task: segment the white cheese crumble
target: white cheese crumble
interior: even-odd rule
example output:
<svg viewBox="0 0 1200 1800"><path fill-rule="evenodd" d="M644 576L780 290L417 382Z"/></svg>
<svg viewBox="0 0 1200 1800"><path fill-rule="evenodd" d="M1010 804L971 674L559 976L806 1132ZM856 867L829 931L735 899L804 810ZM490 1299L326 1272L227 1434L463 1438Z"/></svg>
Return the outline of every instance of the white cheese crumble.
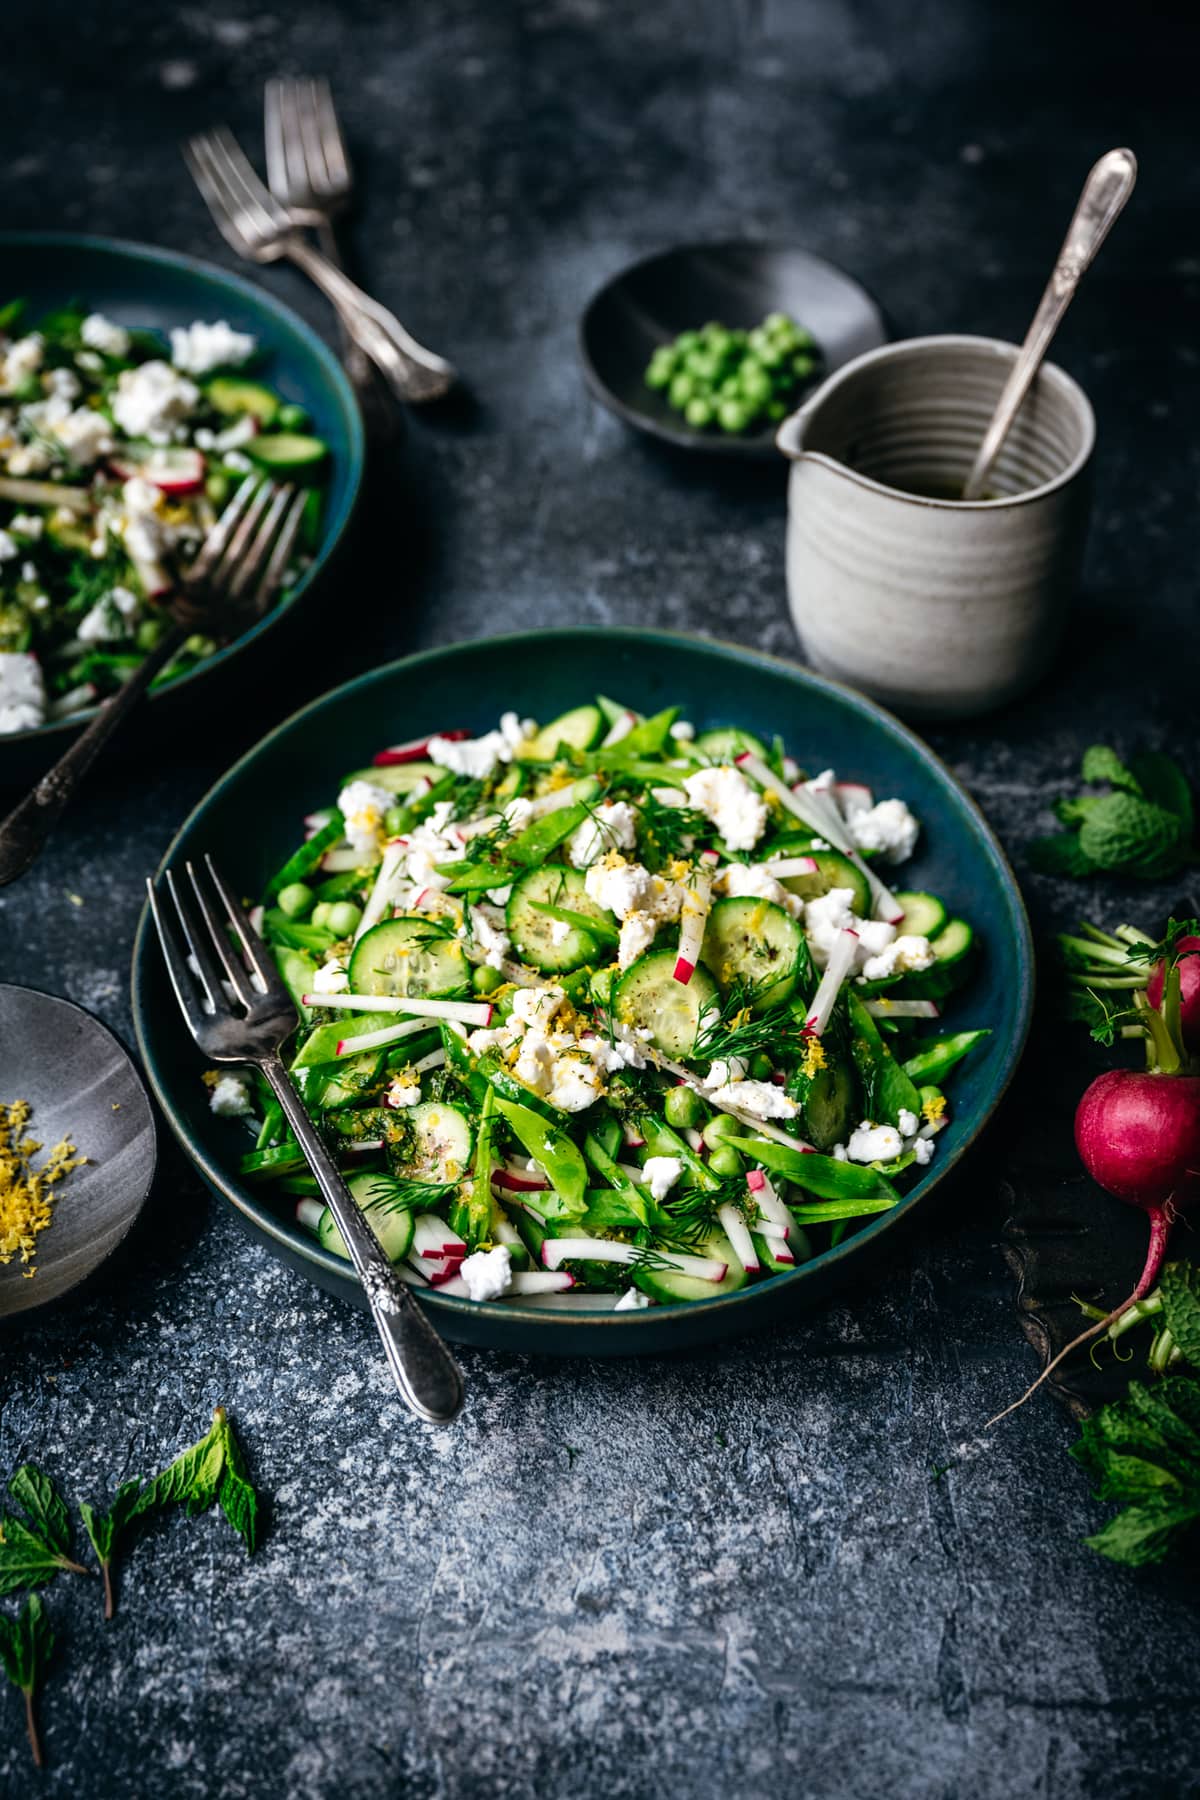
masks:
<svg viewBox="0 0 1200 1800"><path fill-rule="evenodd" d="M534 735L537 729L535 720L529 719L521 719L513 710L502 714L499 725L500 732L513 749Z"/></svg>
<svg viewBox="0 0 1200 1800"><path fill-rule="evenodd" d="M766 899L785 909L794 917L800 917L805 907L800 897L789 892L769 871L769 866L734 863L727 866L719 872L714 882L714 890L729 897L750 897Z"/></svg>
<svg viewBox="0 0 1200 1800"><path fill-rule="evenodd" d="M41 537L44 529L44 519L39 515L33 514L17 513L9 522L9 530L35 541Z"/></svg>
<svg viewBox="0 0 1200 1800"><path fill-rule="evenodd" d="M690 805L704 813L712 822L730 850L747 851L754 847L766 826L767 808L761 796L738 770L729 765L703 769L684 777L683 783Z"/></svg>
<svg viewBox="0 0 1200 1800"><path fill-rule="evenodd" d="M625 1291L614 1307L613 1311L632 1310L641 1310L649 1307L651 1302L648 1296L640 1290L632 1287Z"/></svg>
<svg viewBox="0 0 1200 1800"><path fill-rule="evenodd" d="M568 840L568 857L574 868L585 869L610 850L621 851L635 847L637 814L633 806L625 801L605 801L593 810Z"/></svg>
<svg viewBox="0 0 1200 1800"><path fill-rule="evenodd" d="M131 345L130 334L126 329L101 314L89 314L83 321L80 330L81 341L89 348L119 359L127 358Z"/></svg>
<svg viewBox="0 0 1200 1800"><path fill-rule="evenodd" d="M486 965L499 970L511 947L511 939L479 906L471 907L470 918L475 945L484 953Z"/></svg>
<svg viewBox="0 0 1200 1800"><path fill-rule="evenodd" d="M571 934L572 926L564 920L553 919L549 923L549 935L552 946L561 946Z"/></svg>
<svg viewBox="0 0 1200 1800"><path fill-rule="evenodd" d="M253 1109L247 1082L243 1078L233 1075L222 1075L213 1087L210 1096L210 1106L213 1113L222 1117L237 1117L249 1115Z"/></svg>
<svg viewBox="0 0 1200 1800"><path fill-rule="evenodd" d="M176 368L195 375L204 375L216 369L238 365L246 361L256 348L258 342L253 335L236 331L224 319L210 323L197 321L188 327L177 327L170 330L171 359Z"/></svg>
<svg viewBox="0 0 1200 1800"><path fill-rule="evenodd" d="M685 742L693 740L696 734L694 725L687 720L678 720L670 728L670 737L676 741Z"/></svg>
<svg viewBox="0 0 1200 1800"><path fill-rule="evenodd" d="M337 805L345 820L345 834L353 850L367 862L378 857L384 815L392 803L393 797L389 790L366 780L356 780L349 783L339 794Z"/></svg>
<svg viewBox="0 0 1200 1800"><path fill-rule="evenodd" d="M43 379L47 391L70 402L78 398L82 391L82 384L75 372L62 366L48 371Z"/></svg>
<svg viewBox="0 0 1200 1800"><path fill-rule="evenodd" d="M435 735L428 740L427 753L429 760L457 774L483 781L491 776L499 763L506 763L512 759L513 746L501 731L495 730L477 739L454 740Z"/></svg>
<svg viewBox="0 0 1200 1800"><path fill-rule="evenodd" d="M115 442L107 420L97 411L83 406L70 412L53 426L53 434L73 462L82 466L90 465L114 448Z"/></svg>
<svg viewBox="0 0 1200 1800"><path fill-rule="evenodd" d="M931 1160L935 1151L935 1145L932 1139L918 1137L911 1146L915 1162L920 1166L926 1166Z"/></svg>
<svg viewBox="0 0 1200 1800"><path fill-rule="evenodd" d="M879 853L887 863L897 864L912 856L921 826L903 800L893 798L879 802L869 809L856 809L849 812L846 823L857 847L861 850Z"/></svg>
<svg viewBox="0 0 1200 1800"><path fill-rule="evenodd" d="M909 1109L899 1109L897 1123L901 1135L906 1138L915 1136L919 1126L919 1117Z"/></svg>
<svg viewBox="0 0 1200 1800"><path fill-rule="evenodd" d="M200 400L200 391L194 383L182 376L165 361L155 360L121 372L112 399L113 417L120 428L132 437L143 437L160 444L171 441L173 427L185 421Z"/></svg>
<svg viewBox="0 0 1200 1800"><path fill-rule="evenodd" d="M644 1054L634 1045L623 1039L608 1040L593 1034L586 1034L580 1041L582 1046L591 1056L599 1068L605 1073L613 1073L625 1068L644 1069L646 1061Z"/></svg>
<svg viewBox="0 0 1200 1800"><path fill-rule="evenodd" d="M385 1095L385 1104L392 1109L405 1108L418 1105L421 1101L421 1090L418 1078L409 1071L404 1071L395 1076L388 1086Z"/></svg>
<svg viewBox="0 0 1200 1800"><path fill-rule="evenodd" d="M888 1125L875 1126L872 1121L863 1121L851 1135L846 1146L846 1160L866 1164L877 1162L890 1162L903 1153L904 1145L900 1132L895 1127Z"/></svg>
<svg viewBox="0 0 1200 1800"><path fill-rule="evenodd" d="M650 1156L642 1166L642 1176L655 1200L662 1202L683 1174L683 1163L677 1156Z"/></svg>
<svg viewBox="0 0 1200 1800"><path fill-rule="evenodd" d="M905 973L922 971L931 967L937 959L928 938L907 934L896 938L878 954L867 958L863 963L861 979L867 981L880 980Z"/></svg>
<svg viewBox="0 0 1200 1800"><path fill-rule="evenodd" d="M0 563L16 559L21 554L20 549L8 531L0 529Z"/></svg>
<svg viewBox="0 0 1200 1800"><path fill-rule="evenodd" d="M46 705L44 683L39 663L33 654L25 652L0 652L0 734L36 728L44 722Z"/></svg>
<svg viewBox="0 0 1200 1800"><path fill-rule="evenodd" d="M10 391L18 387L42 367L44 348L44 341L38 333L32 333L8 346L0 363L0 381L5 389Z"/></svg>
<svg viewBox="0 0 1200 1800"><path fill-rule="evenodd" d="M342 960L333 958L323 963L317 970L313 978L313 992L325 994L334 994L347 991L350 985L347 968Z"/></svg>
<svg viewBox="0 0 1200 1800"><path fill-rule="evenodd" d="M715 1104L733 1105L763 1120L777 1119L788 1120L794 1118L800 1110L798 1104L787 1096L782 1088L772 1083L743 1079L734 1080L724 1085L711 1087L707 1078L705 1084Z"/></svg>
<svg viewBox="0 0 1200 1800"><path fill-rule="evenodd" d="M641 864L627 862L618 852L610 852L589 868L585 877L585 891L599 905L622 919L634 911L645 912L660 920L678 919L684 893L679 886L660 875L653 875Z"/></svg>
<svg viewBox="0 0 1200 1800"><path fill-rule="evenodd" d="M508 1290L512 1282L511 1253L506 1245L498 1245L487 1251L476 1251L465 1257L460 1266L459 1275L466 1285L472 1301L483 1302L497 1298Z"/></svg>
<svg viewBox="0 0 1200 1800"><path fill-rule="evenodd" d="M849 929L857 933L859 941L856 953L857 966L861 967L869 959L885 952L896 937L896 927L885 921L862 920L853 913L854 890L847 888L832 888L825 894L809 901L804 909L804 922L814 960L822 969L826 964L830 953L842 930Z"/></svg>
<svg viewBox="0 0 1200 1800"><path fill-rule="evenodd" d="M657 920L649 911L636 910L627 914L622 921L619 937L618 962L620 969L625 970L653 944L657 930Z"/></svg>
<svg viewBox="0 0 1200 1800"><path fill-rule="evenodd" d="M525 1027L535 1027L544 1031L552 1021L565 1000L565 991L556 984L520 988L514 993L511 1008L511 1020Z"/></svg>

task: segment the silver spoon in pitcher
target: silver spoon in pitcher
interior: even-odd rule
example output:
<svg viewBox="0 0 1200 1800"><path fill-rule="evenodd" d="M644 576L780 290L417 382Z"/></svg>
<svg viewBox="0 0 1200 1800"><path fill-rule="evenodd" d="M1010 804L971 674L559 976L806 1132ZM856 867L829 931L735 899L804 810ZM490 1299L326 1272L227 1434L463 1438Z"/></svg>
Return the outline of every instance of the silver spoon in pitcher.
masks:
<svg viewBox="0 0 1200 1800"><path fill-rule="evenodd" d="M1083 277L1134 189L1138 169L1133 151L1123 148L1109 151L1097 161L1089 173L1054 268L1025 339L1011 369L960 497L964 502L980 499L992 468L1055 333Z"/></svg>

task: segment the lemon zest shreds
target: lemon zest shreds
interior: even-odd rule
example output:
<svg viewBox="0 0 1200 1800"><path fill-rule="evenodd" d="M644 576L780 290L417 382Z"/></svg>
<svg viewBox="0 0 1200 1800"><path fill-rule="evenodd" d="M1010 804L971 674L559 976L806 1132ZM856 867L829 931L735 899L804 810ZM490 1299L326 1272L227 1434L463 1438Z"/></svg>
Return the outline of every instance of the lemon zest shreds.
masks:
<svg viewBox="0 0 1200 1800"><path fill-rule="evenodd" d="M19 1100L0 1104L0 1264L6 1265L19 1255L22 1264L33 1265L36 1251L36 1235L51 1224L55 1185L71 1171L85 1163L88 1158L77 1155L75 1145L65 1138L47 1152L39 1168L31 1160L45 1147L26 1133L32 1111L28 1102ZM29 1278L37 1271L31 1265L22 1272Z"/></svg>
<svg viewBox="0 0 1200 1800"><path fill-rule="evenodd" d="M827 1066L827 1057L820 1037L814 1033L806 1036L804 1042L802 1069L805 1076L811 1079L820 1070Z"/></svg>
<svg viewBox="0 0 1200 1800"><path fill-rule="evenodd" d="M944 1113L946 1109L946 1099L944 1095L939 1093L928 1097L923 1103L921 1108L922 1114L928 1123L935 1123Z"/></svg>

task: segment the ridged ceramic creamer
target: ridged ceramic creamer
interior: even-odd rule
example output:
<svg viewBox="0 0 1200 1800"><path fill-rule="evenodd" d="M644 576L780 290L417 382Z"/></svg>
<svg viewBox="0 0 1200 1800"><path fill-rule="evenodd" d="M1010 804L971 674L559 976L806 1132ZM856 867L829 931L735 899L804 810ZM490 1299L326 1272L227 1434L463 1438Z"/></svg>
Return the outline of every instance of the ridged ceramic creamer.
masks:
<svg viewBox="0 0 1200 1800"><path fill-rule="evenodd" d="M1000 705L1022 693L1046 670L1058 645L1081 563L1090 503L1090 466L1095 434L1093 412L1081 388L1056 365L1043 365L992 472L987 498L969 504L943 497L960 491L1017 348L986 338L946 335L905 341L870 352L836 372L778 431L778 446L792 461L789 495L787 574L791 612L811 663L906 714L967 717Z"/></svg>

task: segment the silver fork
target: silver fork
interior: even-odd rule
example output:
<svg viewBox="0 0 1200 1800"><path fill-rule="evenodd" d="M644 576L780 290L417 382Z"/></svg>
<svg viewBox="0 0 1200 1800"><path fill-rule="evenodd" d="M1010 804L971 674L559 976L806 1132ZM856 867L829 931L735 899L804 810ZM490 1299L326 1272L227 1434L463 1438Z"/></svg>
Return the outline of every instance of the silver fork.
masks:
<svg viewBox="0 0 1200 1800"><path fill-rule="evenodd" d="M209 532L194 562L177 578L175 596L167 605L174 623L123 684L100 707L83 732L0 824L0 888L25 873L37 858L77 788L101 750L157 676L179 652L189 635L201 628L226 624L240 613L262 614L282 586L301 523L305 501L305 491L248 476Z"/></svg>
<svg viewBox="0 0 1200 1800"><path fill-rule="evenodd" d="M302 224L262 183L229 130L223 126L191 138L184 147L184 157L222 235L237 253L262 264L286 258L299 266L330 299L351 337L379 368L400 399L417 405L443 397L458 379L452 365L420 345L389 312L329 261L303 234Z"/></svg>
<svg viewBox="0 0 1200 1800"><path fill-rule="evenodd" d="M366 1294L395 1381L410 1410L431 1423L449 1423L463 1406L463 1382L455 1361L386 1256L364 1212L356 1205L285 1069L279 1049L297 1026L296 1007L276 968L275 961L207 854L202 868L186 863L187 889L168 868L164 880L172 908L163 905L152 881L147 881L149 903L175 993L192 1037L213 1061L255 1066L266 1078L329 1206Z"/></svg>

